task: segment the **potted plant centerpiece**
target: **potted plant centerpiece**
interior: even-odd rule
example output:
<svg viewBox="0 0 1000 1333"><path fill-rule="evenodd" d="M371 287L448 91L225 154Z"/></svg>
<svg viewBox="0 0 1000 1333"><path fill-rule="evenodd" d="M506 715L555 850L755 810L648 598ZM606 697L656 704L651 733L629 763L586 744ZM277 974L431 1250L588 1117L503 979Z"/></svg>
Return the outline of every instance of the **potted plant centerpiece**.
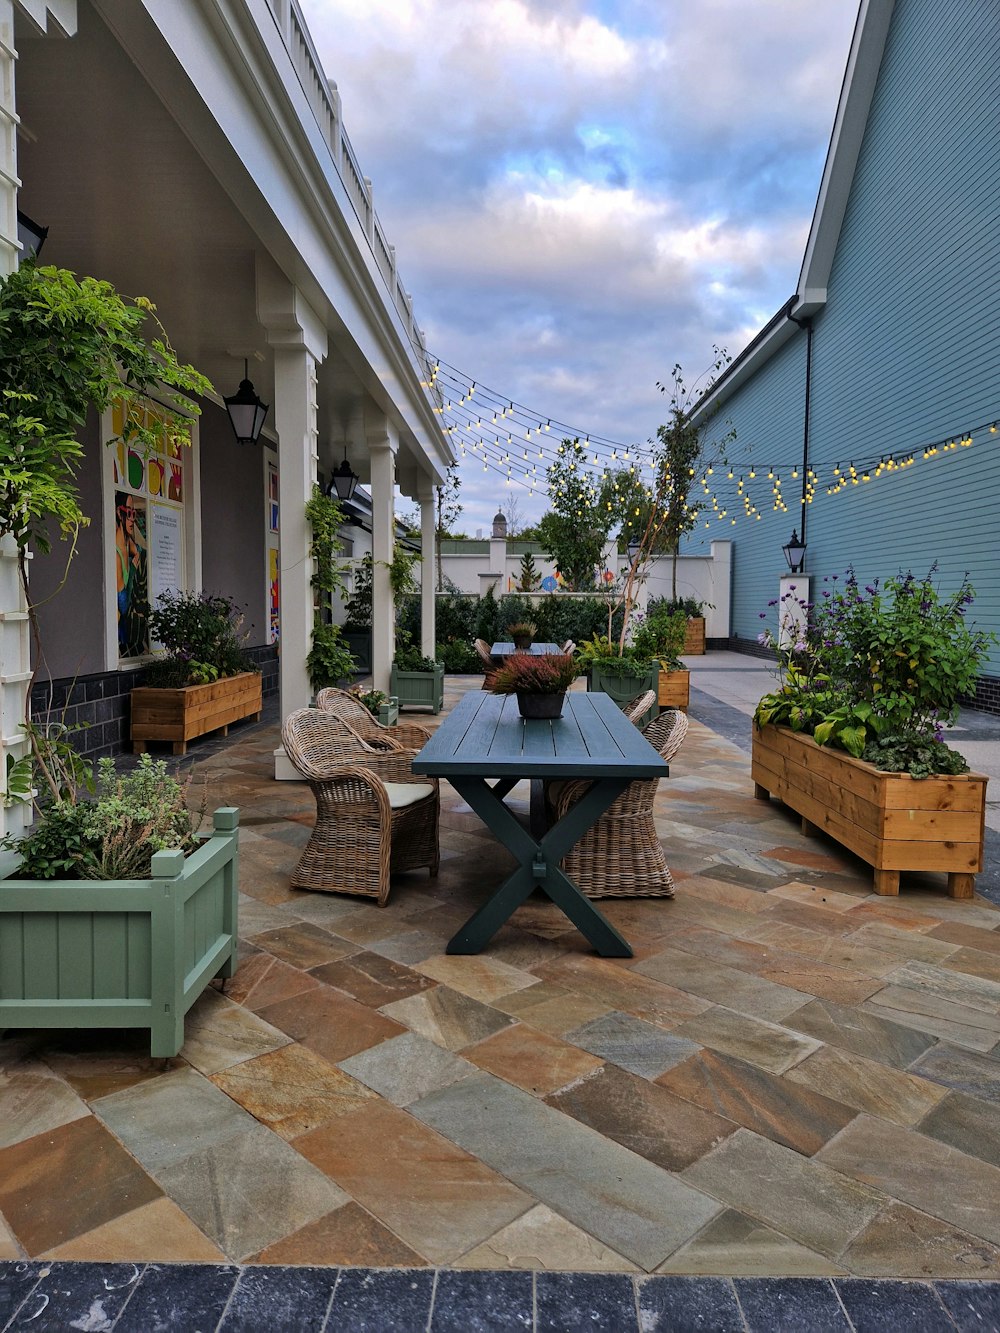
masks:
<svg viewBox="0 0 1000 1333"><path fill-rule="evenodd" d="M804 831L830 834L874 867L877 894L898 894L900 870L945 871L952 897L972 898L975 874L982 869L986 776L969 772L965 759L944 742L944 727L956 719L960 699L973 693L980 668L995 637L977 629L964 618L975 597L967 577L950 596L937 591L933 568L923 580L906 573L861 587L853 571L826 581L818 605L799 602L792 591L773 603L783 621L778 637L768 628L758 638L778 653L781 686L761 699L754 714L752 774L758 798L775 795L802 816Z"/></svg>
<svg viewBox="0 0 1000 1333"><path fill-rule="evenodd" d="M518 621L508 625L507 630L516 649L522 651L529 649L537 632L537 627L535 623L530 621Z"/></svg>
<svg viewBox="0 0 1000 1333"><path fill-rule="evenodd" d="M144 685L131 691L131 737L134 753L142 753L150 740L171 742L175 754L184 754L189 740L219 729L226 735L230 724L249 716L259 720L262 706L261 673L254 668L244 646L245 635L241 634L242 613L231 599L221 594L167 591L160 595L148 618L151 639L163 646L164 654L147 665Z"/></svg>
<svg viewBox="0 0 1000 1333"><path fill-rule="evenodd" d="M571 654L514 654L507 658L488 681L492 694L517 694L519 712L523 718L553 719L561 716L567 689L581 672L581 666Z"/></svg>

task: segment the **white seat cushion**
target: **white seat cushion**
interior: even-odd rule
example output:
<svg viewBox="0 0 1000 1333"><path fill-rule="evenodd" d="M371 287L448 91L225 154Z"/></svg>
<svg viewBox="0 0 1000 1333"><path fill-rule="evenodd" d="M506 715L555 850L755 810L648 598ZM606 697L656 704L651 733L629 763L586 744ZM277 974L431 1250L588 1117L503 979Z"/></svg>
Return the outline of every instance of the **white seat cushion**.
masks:
<svg viewBox="0 0 1000 1333"><path fill-rule="evenodd" d="M385 782L385 786L392 809L403 809L431 795L433 789L429 783L409 783Z"/></svg>

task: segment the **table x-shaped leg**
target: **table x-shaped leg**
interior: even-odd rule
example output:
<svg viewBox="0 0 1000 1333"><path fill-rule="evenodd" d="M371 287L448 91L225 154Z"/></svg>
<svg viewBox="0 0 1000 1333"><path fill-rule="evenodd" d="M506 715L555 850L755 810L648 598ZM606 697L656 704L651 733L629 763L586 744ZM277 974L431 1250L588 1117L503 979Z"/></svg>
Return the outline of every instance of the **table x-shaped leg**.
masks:
<svg viewBox="0 0 1000 1333"><path fill-rule="evenodd" d="M482 777L449 777L451 785L518 860L519 866L448 943L448 954L471 954L479 952L537 885L568 917L604 957L633 957L630 946L558 865L561 859L628 785L628 779L597 778L581 799L538 840L525 830L494 789Z"/></svg>

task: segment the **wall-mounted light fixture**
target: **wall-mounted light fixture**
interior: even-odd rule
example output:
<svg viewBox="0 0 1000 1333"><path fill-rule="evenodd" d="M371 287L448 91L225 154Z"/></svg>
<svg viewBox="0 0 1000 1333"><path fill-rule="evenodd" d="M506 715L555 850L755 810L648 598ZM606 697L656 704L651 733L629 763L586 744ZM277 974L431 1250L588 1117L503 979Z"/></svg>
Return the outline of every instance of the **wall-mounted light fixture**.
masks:
<svg viewBox="0 0 1000 1333"><path fill-rule="evenodd" d="M783 550L786 561L792 574L797 574L801 572L803 567L806 548L806 543L798 538L797 530L793 530L792 536L788 543L784 545Z"/></svg>
<svg viewBox="0 0 1000 1333"><path fill-rule="evenodd" d="M353 471L347 459L347 446L345 441L344 452L344 458L334 471L326 492L329 497L335 493L340 500L350 500L354 494L359 478Z"/></svg>
<svg viewBox="0 0 1000 1333"><path fill-rule="evenodd" d="M642 541L637 537L633 536L628 541L626 547L630 565L635 565L642 551Z"/></svg>
<svg viewBox="0 0 1000 1333"><path fill-rule="evenodd" d="M49 227L43 227L36 223L23 212L18 209L17 214L17 237L22 247L22 256L37 258L40 252L49 231Z"/></svg>
<svg viewBox="0 0 1000 1333"><path fill-rule="evenodd" d="M248 359L245 357L245 375L236 393L223 399L237 442L241 444L252 444L257 442L269 408L258 396L248 376Z"/></svg>

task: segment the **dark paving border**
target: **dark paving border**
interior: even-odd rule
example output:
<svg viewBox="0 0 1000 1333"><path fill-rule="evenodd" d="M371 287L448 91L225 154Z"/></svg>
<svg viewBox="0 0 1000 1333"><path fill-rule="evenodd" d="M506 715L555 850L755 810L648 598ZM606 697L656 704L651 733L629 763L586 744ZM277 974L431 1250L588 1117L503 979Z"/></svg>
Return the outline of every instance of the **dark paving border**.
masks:
<svg viewBox="0 0 1000 1333"><path fill-rule="evenodd" d="M712 1333L890 1333L972 1333L1000 1330L1000 1282L794 1278L632 1277L628 1275L507 1271L219 1266L191 1264L127 1264L0 1262L0 1329L55 1333L77 1328L110 1333L252 1333L484 1333L633 1333L706 1331Z"/></svg>
<svg viewBox="0 0 1000 1333"><path fill-rule="evenodd" d="M752 748L752 720L743 712L692 686L689 715L749 755ZM984 869L976 878L976 892L1000 907L1000 832L987 827L985 831L984 850ZM989 724L994 720L981 713L964 710L960 720L963 739L995 740L1000 733L1000 719L996 719L998 729L979 725L984 718Z"/></svg>

